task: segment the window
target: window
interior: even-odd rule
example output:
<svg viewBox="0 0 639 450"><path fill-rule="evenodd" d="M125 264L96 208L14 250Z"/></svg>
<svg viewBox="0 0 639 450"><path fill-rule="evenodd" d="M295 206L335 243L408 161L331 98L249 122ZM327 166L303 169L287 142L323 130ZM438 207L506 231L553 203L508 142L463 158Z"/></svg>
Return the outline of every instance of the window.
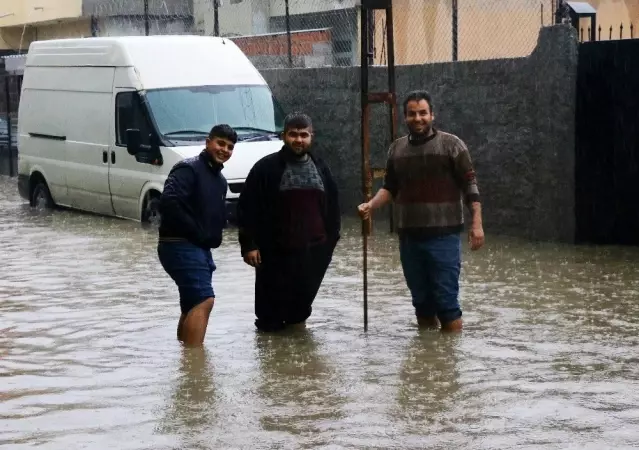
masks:
<svg viewBox="0 0 639 450"><path fill-rule="evenodd" d="M149 145L152 128L141 102L141 98L137 92L124 92L118 94L116 98L116 144L120 146L127 146L126 129L140 129L140 141L142 145Z"/></svg>
<svg viewBox="0 0 639 450"><path fill-rule="evenodd" d="M206 135L215 124L226 123L237 129L240 136L256 129L277 133L282 132L284 117L283 112L279 104L273 97L268 87L263 85L245 86L229 85L225 86L203 86L150 90L145 94L149 106L161 134L176 137L175 133L181 130L190 130Z"/></svg>

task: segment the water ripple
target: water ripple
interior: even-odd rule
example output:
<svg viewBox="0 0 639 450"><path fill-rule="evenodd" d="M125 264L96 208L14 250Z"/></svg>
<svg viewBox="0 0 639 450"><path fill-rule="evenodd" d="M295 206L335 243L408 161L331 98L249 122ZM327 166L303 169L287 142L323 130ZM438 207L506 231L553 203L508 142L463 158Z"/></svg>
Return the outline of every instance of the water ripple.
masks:
<svg viewBox="0 0 639 450"><path fill-rule="evenodd" d="M204 350L183 350L174 339L179 311L176 288L156 260L156 235L135 223L65 211L36 214L17 197L15 181L3 177L0 181L0 445L17 450L39 448L198 449L221 448L340 449L344 448L415 449L566 449L636 448L639 437L639 268L639 250L535 244L488 235L488 246L478 254L465 251L461 284L466 330L458 337L416 329L394 239L380 222L369 247L369 333L362 330L361 240L357 223L349 221L318 298L307 331L275 336L256 335L253 325L253 272L240 259L234 229L227 230L224 246L213 254L219 269L213 275L217 297Z"/></svg>

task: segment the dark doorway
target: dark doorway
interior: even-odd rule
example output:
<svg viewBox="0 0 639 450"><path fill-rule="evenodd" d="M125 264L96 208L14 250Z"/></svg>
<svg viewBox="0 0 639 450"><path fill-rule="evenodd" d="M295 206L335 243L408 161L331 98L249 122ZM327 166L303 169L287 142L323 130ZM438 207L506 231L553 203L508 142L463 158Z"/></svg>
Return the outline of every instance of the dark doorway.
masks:
<svg viewBox="0 0 639 450"><path fill-rule="evenodd" d="M580 44L578 70L576 128L576 209L577 241L582 243L605 244L639 245L639 40L620 40L618 41L591 42Z"/></svg>

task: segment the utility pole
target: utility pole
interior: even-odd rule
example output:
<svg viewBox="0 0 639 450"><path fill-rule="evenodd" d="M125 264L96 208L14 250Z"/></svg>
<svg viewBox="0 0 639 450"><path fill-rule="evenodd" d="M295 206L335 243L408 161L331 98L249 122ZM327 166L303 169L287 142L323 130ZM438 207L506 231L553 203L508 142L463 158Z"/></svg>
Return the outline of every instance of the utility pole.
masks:
<svg viewBox="0 0 639 450"><path fill-rule="evenodd" d="M452 61L458 61L458 0L452 0L452 47L453 45L452 52Z"/></svg>
<svg viewBox="0 0 639 450"><path fill-rule="evenodd" d="M149 5L148 0L144 0L144 12L145 32L145 36L149 36L150 32L149 15Z"/></svg>
<svg viewBox="0 0 639 450"><path fill-rule="evenodd" d="M289 0L285 0L285 20L287 37L288 55L288 63L290 68L294 67L293 66L292 51L292 43L291 30L290 19Z"/></svg>
<svg viewBox="0 0 639 450"><path fill-rule="evenodd" d="M214 33L215 37L220 35L219 24L219 0L213 0L214 14Z"/></svg>
<svg viewBox="0 0 639 450"><path fill-rule="evenodd" d="M389 116L391 141L395 141L397 134L397 103L395 81L395 62L392 0L361 0L361 33L360 37L361 45L361 130L362 192L365 201L370 201L372 194L372 181L373 175L370 162L370 137L369 132L370 104L377 103L386 103L389 107ZM372 25L372 16L376 10L386 10L386 37L388 53L387 63L388 77L388 92L369 93L369 67L374 56L369 45L370 33ZM371 219L362 222L363 252L363 266L364 278L363 282L364 302L364 331L368 330L368 237L371 232Z"/></svg>

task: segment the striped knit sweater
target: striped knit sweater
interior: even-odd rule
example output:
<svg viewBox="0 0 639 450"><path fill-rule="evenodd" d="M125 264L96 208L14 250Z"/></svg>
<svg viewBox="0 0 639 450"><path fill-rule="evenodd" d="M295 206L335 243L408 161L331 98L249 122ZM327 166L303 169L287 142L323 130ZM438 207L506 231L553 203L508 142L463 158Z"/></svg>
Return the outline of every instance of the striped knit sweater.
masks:
<svg viewBox="0 0 639 450"><path fill-rule="evenodd" d="M480 202L479 192L475 172L469 152L463 141L454 135L440 131L434 130L434 134L428 137L417 139L406 136L394 141L390 148L383 187L391 193L395 201L397 225L400 235L409 235L417 237L433 237L462 231L464 223L464 202L470 207L471 202Z"/></svg>

